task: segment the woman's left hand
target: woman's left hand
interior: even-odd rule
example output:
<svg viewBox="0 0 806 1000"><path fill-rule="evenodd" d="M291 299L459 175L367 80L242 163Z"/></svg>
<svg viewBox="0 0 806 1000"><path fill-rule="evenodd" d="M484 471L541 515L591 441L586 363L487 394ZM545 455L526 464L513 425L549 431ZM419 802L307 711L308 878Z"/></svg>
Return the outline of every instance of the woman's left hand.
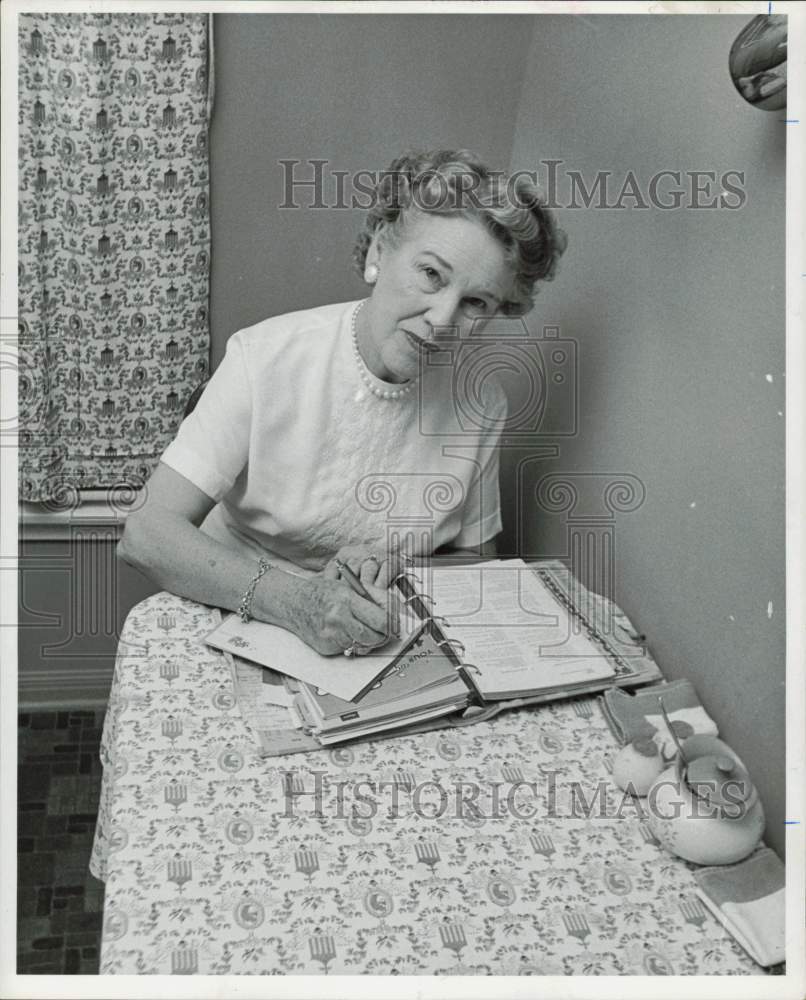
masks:
<svg viewBox="0 0 806 1000"><path fill-rule="evenodd" d="M386 551L380 546L359 545L343 546L324 568L323 574L325 578L334 580L339 578L340 572L335 560L345 563L356 575L365 587L372 586L382 590L387 589L395 578L401 572L402 562L398 553Z"/></svg>

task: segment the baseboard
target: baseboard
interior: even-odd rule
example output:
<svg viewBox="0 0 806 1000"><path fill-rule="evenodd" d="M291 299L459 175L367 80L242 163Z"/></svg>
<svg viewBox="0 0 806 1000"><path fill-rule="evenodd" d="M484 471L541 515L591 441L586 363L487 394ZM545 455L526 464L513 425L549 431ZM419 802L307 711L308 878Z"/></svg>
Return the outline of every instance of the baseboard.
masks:
<svg viewBox="0 0 806 1000"><path fill-rule="evenodd" d="M17 707L18 713L56 712L75 710L80 711L105 711L107 707L107 699L96 700L92 699L78 699L66 696L65 699L48 701L20 700Z"/></svg>
<svg viewBox="0 0 806 1000"><path fill-rule="evenodd" d="M26 666L25 670L20 669L18 676L18 707L20 711L51 710L55 708L74 707L103 707L107 704L112 682L114 666L108 662L84 662L78 672L75 665L35 664Z"/></svg>

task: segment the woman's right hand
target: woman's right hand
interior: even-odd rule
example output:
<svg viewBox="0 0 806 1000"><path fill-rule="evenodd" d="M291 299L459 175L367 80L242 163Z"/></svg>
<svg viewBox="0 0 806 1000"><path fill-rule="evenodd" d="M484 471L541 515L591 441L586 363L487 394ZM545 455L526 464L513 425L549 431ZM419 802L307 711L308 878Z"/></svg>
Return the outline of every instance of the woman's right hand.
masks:
<svg viewBox="0 0 806 1000"><path fill-rule="evenodd" d="M388 590L370 586L366 588L376 604L359 596L342 580L331 580L319 574L301 582L299 601L296 605L293 631L305 642L322 655L337 655L354 646L358 653L376 648L386 643L397 630L397 610L393 594Z"/></svg>

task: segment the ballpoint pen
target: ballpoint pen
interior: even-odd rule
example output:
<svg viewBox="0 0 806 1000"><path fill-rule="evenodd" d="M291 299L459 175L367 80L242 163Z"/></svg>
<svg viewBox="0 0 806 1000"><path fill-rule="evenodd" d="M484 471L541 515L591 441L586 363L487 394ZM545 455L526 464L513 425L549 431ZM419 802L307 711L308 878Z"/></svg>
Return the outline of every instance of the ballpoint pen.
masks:
<svg viewBox="0 0 806 1000"><path fill-rule="evenodd" d="M359 579L349 566L337 558L334 562L340 574L346 581L352 590L359 596L378 607L382 607L368 592ZM355 643L344 651L344 655L348 657L353 656L356 651Z"/></svg>
<svg viewBox="0 0 806 1000"><path fill-rule="evenodd" d="M340 575L344 578L354 592L358 595L374 604L378 607L382 607L369 593L363 585L360 580L347 564L336 558L334 562L339 571Z"/></svg>

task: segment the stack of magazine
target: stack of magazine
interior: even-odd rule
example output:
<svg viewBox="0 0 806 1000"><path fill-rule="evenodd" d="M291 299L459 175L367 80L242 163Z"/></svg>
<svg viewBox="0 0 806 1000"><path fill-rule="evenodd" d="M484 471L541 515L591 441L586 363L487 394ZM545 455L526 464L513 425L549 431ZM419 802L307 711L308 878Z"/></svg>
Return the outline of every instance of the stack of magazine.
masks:
<svg viewBox="0 0 806 1000"><path fill-rule="evenodd" d="M589 593L557 562L529 565L517 559L458 565L432 565L399 576L395 582L403 609L401 634L384 647L360 658L321 657L286 630L254 621L245 624L232 614L205 639L208 643L237 658L236 688L245 718L254 717L259 697L272 697L273 709L261 713L258 731L266 754L311 750L350 740L472 722L508 708L602 690L611 686L635 686L660 679L660 672L624 617L613 604ZM272 684L247 686L244 660L269 668ZM283 688L281 698L268 692L277 689L278 674Z"/></svg>

